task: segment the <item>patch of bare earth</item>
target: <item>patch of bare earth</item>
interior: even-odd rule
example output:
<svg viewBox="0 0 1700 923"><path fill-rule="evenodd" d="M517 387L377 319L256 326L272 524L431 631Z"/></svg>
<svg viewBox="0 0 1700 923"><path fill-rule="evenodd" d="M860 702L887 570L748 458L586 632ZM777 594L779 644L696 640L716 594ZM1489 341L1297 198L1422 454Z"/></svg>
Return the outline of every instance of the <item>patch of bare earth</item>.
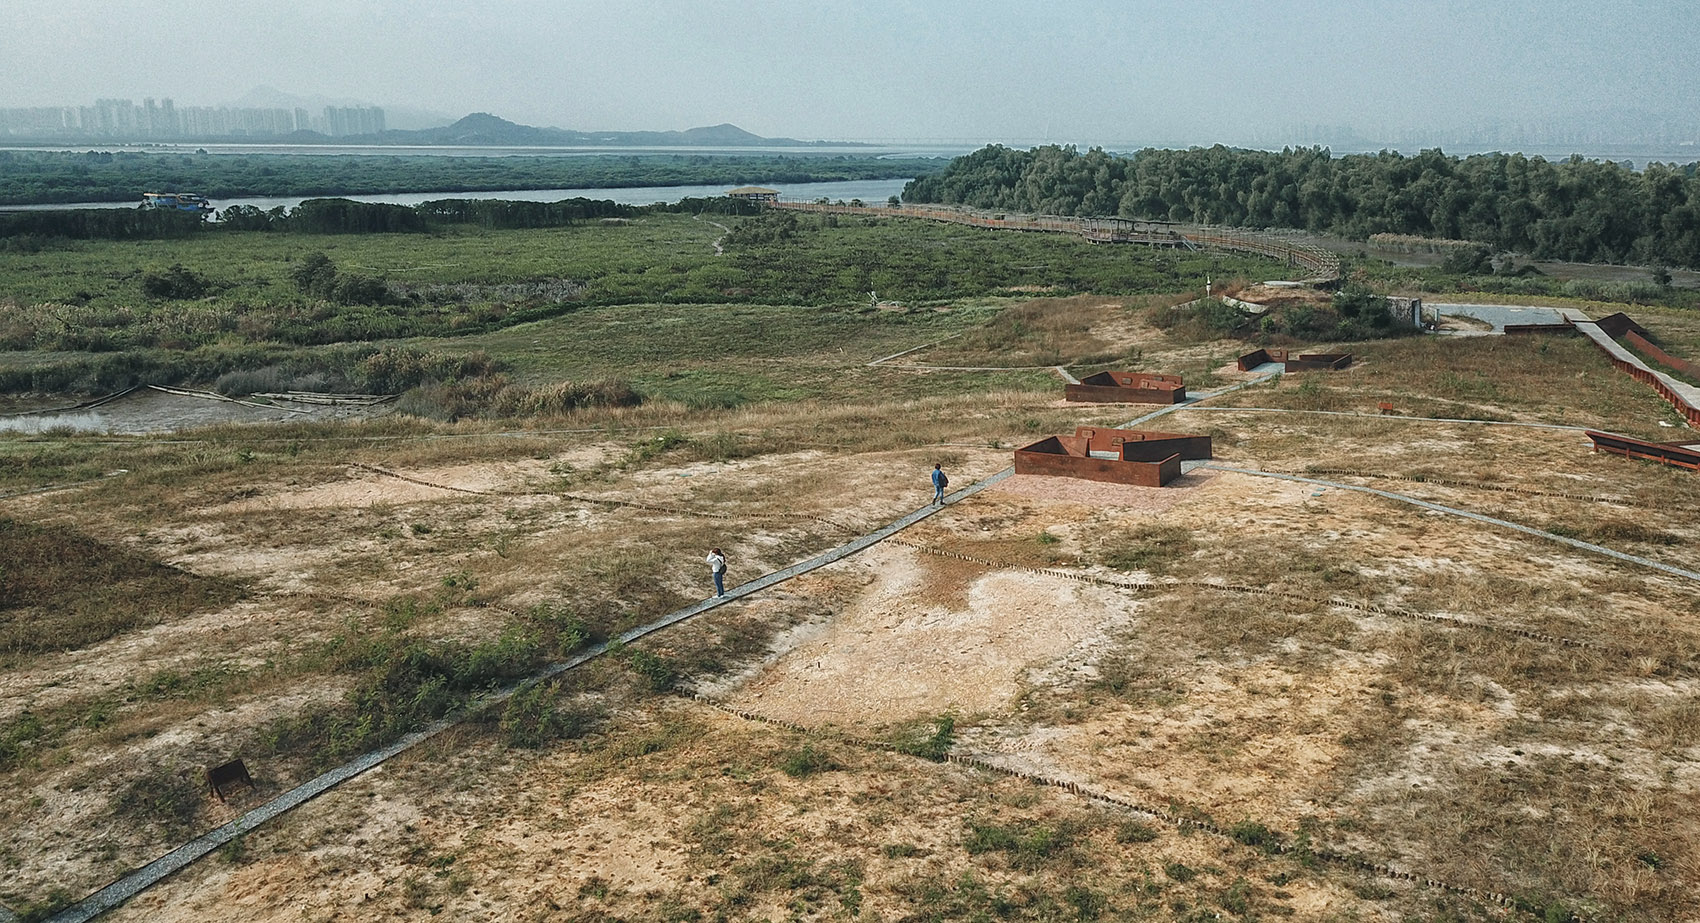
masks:
<svg viewBox="0 0 1700 923"><path fill-rule="evenodd" d="M1020 691L1022 678L1030 668L1046 665L1102 635L1106 629L1104 593L1097 588L1062 579L1010 573L987 573L981 568L899 547L871 549L851 565L868 576L864 593L816 633L795 637L795 646L730 697L732 702L769 716L808 725L830 724L862 731L947 712L966 714L1007 712Z"/></svg>

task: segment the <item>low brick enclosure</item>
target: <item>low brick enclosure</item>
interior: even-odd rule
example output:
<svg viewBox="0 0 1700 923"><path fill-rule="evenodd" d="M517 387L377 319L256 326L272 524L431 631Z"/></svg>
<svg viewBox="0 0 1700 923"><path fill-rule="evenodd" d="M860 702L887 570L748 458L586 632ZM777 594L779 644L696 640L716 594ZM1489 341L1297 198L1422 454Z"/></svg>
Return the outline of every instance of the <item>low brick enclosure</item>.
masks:
<svg viewBox="0 0 1700 923"><path fill-rule="evenodd" d="M1078 427L1074 436L1051 436L1015 451L1015 473L1065 477L1138 486L1162 487L1181 474L1181 461L1212 458L1210 436L1087 427Z"/></svg>
<svg viewBox="0 0 1700 923"><path fill-rule="evenodd" d="M1271 362L1282 363L1285 371L1290 372L1323 369L1334 370L1343 369L1351 365L1353 354L1298 354L1286 349L1259 349L1238 357L1237 368L1241 371L1250 371L1263 364Z"/></svg>
<svg viewBox="0 0 1700 923"><path fill-rule="evenodd" d="M1180 376L1120 371L1107 371L1088 376L1076 384L1068 384L1065 389L1066 401L1077 402L1177 404L1186 401L1186 392L1183 380Z"/></svg>

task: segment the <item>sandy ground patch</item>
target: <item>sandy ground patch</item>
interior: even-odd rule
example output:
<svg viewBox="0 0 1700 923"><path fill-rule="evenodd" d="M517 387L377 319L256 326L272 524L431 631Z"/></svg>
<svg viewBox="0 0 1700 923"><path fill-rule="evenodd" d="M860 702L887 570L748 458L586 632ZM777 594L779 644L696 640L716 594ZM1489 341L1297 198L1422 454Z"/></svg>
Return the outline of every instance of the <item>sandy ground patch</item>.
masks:
<svg viewBox="0 0 1700 923"><path fill-rule="evenodd" d="M872 577L868 589L817 635L802 640L731 697L736 704L769 716L810 725L830 724L863 729L949 712L972 714L1008 711L1016 699L1027 670L1046 665L1101 635L1124 617L1100 589L1057 578L1020 573L993 573L897 547L880 547L867 552L855 563Z"/></svg>

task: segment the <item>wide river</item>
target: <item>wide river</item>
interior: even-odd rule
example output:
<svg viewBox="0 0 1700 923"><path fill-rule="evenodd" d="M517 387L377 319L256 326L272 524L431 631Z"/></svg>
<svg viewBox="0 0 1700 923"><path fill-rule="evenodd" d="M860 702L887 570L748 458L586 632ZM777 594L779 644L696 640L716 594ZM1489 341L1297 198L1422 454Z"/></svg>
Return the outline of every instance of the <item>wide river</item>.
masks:
<svg viewBox="0 0 1700 923"><path fill-rule="evenodd" d="M608 200L627 205L645 205L657 203L675 203L685 198L703 198L721 196L734 186L727 184L707 185L453 192L403 193L342 196L353 201L409 205L440 199L496 199L518 201L551 202L580 197L597 200ZM810 200L824 197L833 201L859 199L869 204L884 204L890 196L900 194L908 179L896 179L829 182L763 184L780 192L783 197ZM250 205L265 210L280 206L292 209L307 197L287 196L283 197L251 197L210 200L219 209L237 205ZM6 206L4 210L50 210L127 207L123 202L87 202L39 205Z"/></svg>

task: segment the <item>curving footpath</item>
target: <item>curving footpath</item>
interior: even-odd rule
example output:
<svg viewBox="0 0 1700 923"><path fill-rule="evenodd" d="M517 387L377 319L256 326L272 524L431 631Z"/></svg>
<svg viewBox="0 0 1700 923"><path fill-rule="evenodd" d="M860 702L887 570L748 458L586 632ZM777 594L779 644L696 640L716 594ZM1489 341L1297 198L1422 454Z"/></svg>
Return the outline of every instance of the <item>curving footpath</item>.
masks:
<svg viewBox="0 0 1700 923"><path fill-rule="evenodd" d="M1013 475L1011 466L949 495L944 506L927 505L877 530L865 534L821 554L730 589L724 597L706 599L635 628L516 683L497 690L460 713L440 719L387 745L341 765L206 833L104 887L48 918L47 923L85 923L120 905L160 881L250 831L434 737L463 720L517 694L605 654L612 645L628 643L718 607L853 555ZM1132 425L1270 379L1280 371L1274 370L1246 382L1197 396L1183 404L1165 406L1126 425ZM376 466L355 465L373 472L417 481ZM586 502L609 502L619 505L634 505L579 497Z"/></svg>
<svg viewBox="0 0 1700 923"><path fill-rule="evenodd" d="M48 918L48 923L84 923L118 906L172 874L256 828L432 738L470 716L607 653L610 647L629 643L700 614L853 555L1009 477L1014 471L1010 467L949 495L944 506L927 505L883 527L809 559L768 574L731 589L723 597L707 599L627 631L521 681L495 691L461 713L440 719L382 748L363 755L298 786L175 849Z"/></svg>
<svg viewBox="0 0 1700 923"><path fill-rule="evenodd" d="M460 713L442 718L377 750L369 752L292 789L150 862L48 918L48 923L85 923L116 907L174 873L267 822L429 740L467 718L607 653L611 647L626 644L714 609L854 555L1013 475L1011 466L949 495L944 506L928 505L814 557L764 575L729 590L724 597L709 598L632 629L520 681L494 691ZM1191 467L1305 483L1368 494L1520 532L1700 583L1700 573L1499 519L1397 493L1315 478L1202 462ZM1265 368L1259 377L1152 411L1120 426L1130 427L1266 381L1280 374L1279 368ZM1010 770L969 756L950 761L1007 774ZM1407 873L1365 865L1366 870L1419 880ZM383 474L405 477L375 466L357 465ZM1117 801L1099 793L1080 791L1097 800ZM1460 890L1430 880L1428 885ZM1122 806L1145 811L1143 806L1129 803ZM1539 636L1541 640L1567 641Z"/></svg>

